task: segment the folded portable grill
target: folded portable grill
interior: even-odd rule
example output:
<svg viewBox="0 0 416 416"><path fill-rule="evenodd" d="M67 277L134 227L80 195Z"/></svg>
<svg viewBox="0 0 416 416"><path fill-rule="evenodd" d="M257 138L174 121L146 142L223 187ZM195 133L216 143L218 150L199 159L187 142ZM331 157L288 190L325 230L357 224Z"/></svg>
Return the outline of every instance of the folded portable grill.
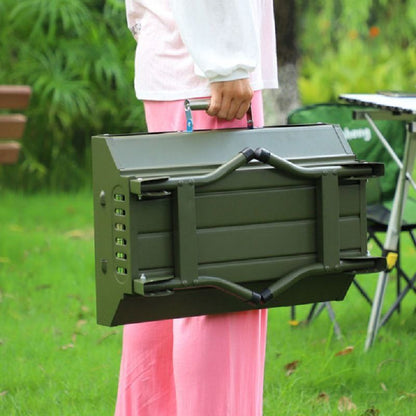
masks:
<svg viewBox="0 0 416 416"><path fill-rule="evenodd" d="M93 165L97 310L98 323L108 326L170 318L274 307L343 299L356 273L375 272L385 267L384 259L368 256L366 244L366 179L383 174L383 165L357 161L339 127L331 125L313 125L254 129L221 130L184 133L105 135L93 137Z"/></svg>

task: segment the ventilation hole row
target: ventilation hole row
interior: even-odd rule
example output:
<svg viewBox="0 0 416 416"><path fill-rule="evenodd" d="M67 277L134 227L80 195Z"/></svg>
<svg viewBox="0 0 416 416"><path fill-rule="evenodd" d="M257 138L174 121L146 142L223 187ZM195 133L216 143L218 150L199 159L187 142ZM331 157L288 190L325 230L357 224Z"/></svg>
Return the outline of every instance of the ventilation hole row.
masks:
<svg viewBox="0 0 416 416"><path fill-rule="evenodd" d="M119 220L115 222L114 227L115 231L122 232L126 231L126 225ZM127 240L122 237L116 237L115 242L116 246L121 247L127 247ZM127 260L127 254L121 251L116 250L115 255L116 260L123 261ZM117 206L114 211L115 216L120 217L126 217L126 210ZM124 194L116 193L113 196L115 202L123 202L127 199ZM128 271L126 267L120 266L116 266L116 273L120 275L127 275Z"/></svg>

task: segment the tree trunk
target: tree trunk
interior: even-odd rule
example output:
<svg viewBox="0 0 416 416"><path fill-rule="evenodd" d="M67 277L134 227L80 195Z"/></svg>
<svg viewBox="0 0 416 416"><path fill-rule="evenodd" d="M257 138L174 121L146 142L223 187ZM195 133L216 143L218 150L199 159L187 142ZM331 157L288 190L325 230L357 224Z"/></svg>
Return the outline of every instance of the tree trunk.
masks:
<svg viewBox="0 0 416 416"><path fill-rule="evenodd" d="M286 124L287 115L293 110L301 105L297 82L298 73L297 69L298 53L296 45L296 0L274 0L274 10L276 31L279 83L279 90L264 91L265 113L265 119L266 125Z"/></svg>

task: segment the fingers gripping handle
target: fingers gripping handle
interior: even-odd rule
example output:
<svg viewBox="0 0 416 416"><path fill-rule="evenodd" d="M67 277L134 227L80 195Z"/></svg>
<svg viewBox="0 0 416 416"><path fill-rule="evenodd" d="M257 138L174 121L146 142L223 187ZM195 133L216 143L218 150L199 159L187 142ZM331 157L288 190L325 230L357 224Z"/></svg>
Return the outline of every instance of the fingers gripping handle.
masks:
<svg viewBox="0 0 416 416"><path fill-rule="evenodd" d="M185 111L186 119L186 125L187 123L186 130L188 132L193 132L193 126L192 111L203 110L205 111L208 110L210 103L210 98L204 99L186 99L184 102ZM247 111L247 129L251 129L254 127L252 114L251 105Z"/></svg>

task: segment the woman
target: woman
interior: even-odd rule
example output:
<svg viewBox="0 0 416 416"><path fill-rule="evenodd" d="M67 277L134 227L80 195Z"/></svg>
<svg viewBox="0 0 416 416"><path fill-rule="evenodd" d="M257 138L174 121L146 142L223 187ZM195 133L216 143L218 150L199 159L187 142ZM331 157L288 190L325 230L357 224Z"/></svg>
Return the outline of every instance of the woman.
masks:
<svg viewBox="0 0 416 416"><path fill-rule="evenodd" d="M277 88L277 73L272 0L126 0L127 23L137 41L135 64L135 89L137 98L143 100L149 132L179 131L186 130L186 123L183 99L211 96L207 112L194 112L193 117L194 129L213 129L245 126L247 122L245 116L251 101L254 125L263 125L262 88ZM123 336L123 346L116 411L116 416L261 416L262 412L263 380L267 318L267 310L252 311L125 325Z"/></svg>

